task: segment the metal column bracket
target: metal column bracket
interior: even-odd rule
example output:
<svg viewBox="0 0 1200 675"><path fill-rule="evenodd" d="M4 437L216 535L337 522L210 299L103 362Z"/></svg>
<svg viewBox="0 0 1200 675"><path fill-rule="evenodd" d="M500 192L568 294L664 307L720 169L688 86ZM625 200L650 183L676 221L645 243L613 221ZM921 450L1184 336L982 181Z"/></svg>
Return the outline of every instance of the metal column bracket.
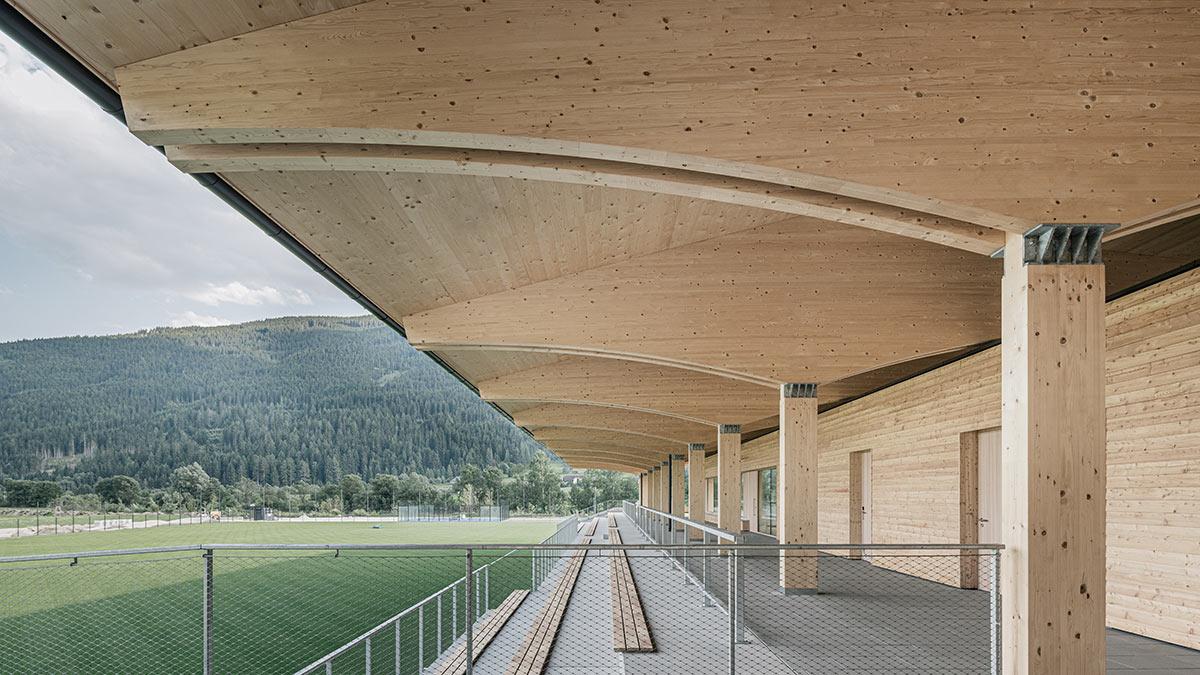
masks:
<svg viewBox="0 0 1200 675"><path fill-rule="evenodd" d="M720 424L719 427L719 434L741 434L741 424Z"/></svg>
<svg viewBox="0 0 1200 675"><path fill-rule="evenodd" d="M783 398L817 398L817 383L786 383L781 385L781 394Z"/></svg>
<svg viewBox="0 0 1200 675"><path fill-rule="evenodd" d="M1118 227L1118 224L1064 223L1039 224L1024 234L1024 249L1023 260L1024 264L1053 265L1075 264L1079 265L1102 264L1101 245L1104 234ZM992 254L992 258L1003 258L1005 249L1001 249Z"/></svg>

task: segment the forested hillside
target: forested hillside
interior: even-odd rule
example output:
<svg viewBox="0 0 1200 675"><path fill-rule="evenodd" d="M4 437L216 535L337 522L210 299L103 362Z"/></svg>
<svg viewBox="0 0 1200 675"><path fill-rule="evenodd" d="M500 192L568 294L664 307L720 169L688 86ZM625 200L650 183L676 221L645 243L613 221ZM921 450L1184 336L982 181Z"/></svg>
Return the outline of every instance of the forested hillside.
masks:
<svg viewBox="0 0 1200 675"><path fill-rule="evenodd" d="M326 484L343 475L418 472L434 477L454 476L462 463L526 462L539 446L399 336L372 318L298 317L211 328L157 329L123 336L46 339L0 344L0 477L34 477L50 472L53 477L89 485L97 478L117 474L133 476L149 487L166 485L174 468L196 461L225 485L244 477L277 486L302 481Z"/></svg>

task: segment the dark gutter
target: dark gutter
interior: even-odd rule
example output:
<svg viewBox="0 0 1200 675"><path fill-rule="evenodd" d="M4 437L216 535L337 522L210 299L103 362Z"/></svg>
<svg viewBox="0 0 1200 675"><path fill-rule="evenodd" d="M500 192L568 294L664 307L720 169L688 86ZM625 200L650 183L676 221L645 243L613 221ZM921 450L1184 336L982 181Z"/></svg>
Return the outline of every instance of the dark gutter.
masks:
<svg viewBox="0 0 1200 675"><path fill-rule="evenodd" d="M128 127L121 98L109 84L97 76L31 21L7 2L0 2L0 28L15 41L83 93L106 112ZM386 325L407 339L404 328L300 242L216 173L198 173L191 176L231 207ZM478 388L437 355L432 352L422 352L478 396ZM511 422L513 417L494 402L486 402ZM518 427L531 436L530 432L522 427Z"/></svg>

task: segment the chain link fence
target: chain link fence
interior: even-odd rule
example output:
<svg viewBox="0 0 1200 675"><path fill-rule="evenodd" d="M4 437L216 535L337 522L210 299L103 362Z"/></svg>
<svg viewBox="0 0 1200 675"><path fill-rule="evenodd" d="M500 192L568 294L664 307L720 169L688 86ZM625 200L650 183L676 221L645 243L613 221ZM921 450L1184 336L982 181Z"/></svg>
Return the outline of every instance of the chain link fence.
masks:
<svg viewBox="0 0 1200 675"><path fill-rule="evenodd" d="M511 675L561 671L667 673L993 672L998 666L996 550L988 547L828 550L739 544L720 530L678 519L663 524L664 515L627 504L625 509L582 520L571 516L542 545L205 546L0 559L0 672L179 673L493 673ZM976 588L960 588L967 563L974 565Z"/></svg>

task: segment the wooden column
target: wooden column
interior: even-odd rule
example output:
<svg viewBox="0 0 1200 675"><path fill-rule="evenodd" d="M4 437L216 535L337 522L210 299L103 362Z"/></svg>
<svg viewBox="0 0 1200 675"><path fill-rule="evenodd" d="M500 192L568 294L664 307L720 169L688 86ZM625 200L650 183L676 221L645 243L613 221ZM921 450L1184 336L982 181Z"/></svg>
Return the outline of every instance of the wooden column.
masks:
<svg viewBox="0 0 1200 675"><path fill-rule="evenodd" d="M645 472L639 473L639 503L643 506L647 506L646 497L646 476Z"/></svg>
<svg viewBox="0 0 1200 675"><path fill-rule="evenodd" d="M670 470L670 461L664 461L659 469L659 485L658 489L659 499L658 510L669 513L670 511L670 481L671 477Z"/></svg>
<svg viewBox="0 0 1200 675"><path fill-rule="evenodd" d="M657 509L657 499L656 490L658 478L656 473L657 469L653 467L647 471L646 478L647 507L653 509Z"/></svg>
<svg viewBox="0 0 1200 675"><path fill-rule="evenodd" d="M687 515L689 519L700 522L705 522L706 485L704 464L705 456L705 445L701 443L689 443L688 448L688 506ZM691 529L688 535L696 541L702 538L702 531Z"/></svg>
<svg viewBox="0 0 1200 675"><path fill-rule="evenodd" d="M1004 673L1103 673L1105 669L1105 502L1106 469L1104 377L1105 327L1105 274L1100 259L1100 239L1105 226L1043 225L1024 235L1009 235L1005 250L1002 340L1002 470L1004 553L1001 573L1003 664Z"/></svg>
<svg viewBox="0 0 1200 675"><path fill-rule="evenodd" d="M777 471L778 488L777 533L780 544L818 544L817 525L818 493L817 480L818 445L817 440L817 397L815 384L783 384L781 388L779 423L779 451ZM813 593L817 591L818 571L817 551L780 551L779 582L785 593Z"/></svg>
<svg viewBox="0 0 1200 675"><path fill-rule="evenodd" d="M719 492L718 515L718 527L734 533L741 533L741 430L740 425L723 425L718 426L718 482Z"/></svg>
<svg viewBox="0 0 1200 675"><path fill-rule="evenodd" d="M684 476L685 456L681 454L671 454L671 511L672 515L683 517L685 516L684 492Z"/></svg>

